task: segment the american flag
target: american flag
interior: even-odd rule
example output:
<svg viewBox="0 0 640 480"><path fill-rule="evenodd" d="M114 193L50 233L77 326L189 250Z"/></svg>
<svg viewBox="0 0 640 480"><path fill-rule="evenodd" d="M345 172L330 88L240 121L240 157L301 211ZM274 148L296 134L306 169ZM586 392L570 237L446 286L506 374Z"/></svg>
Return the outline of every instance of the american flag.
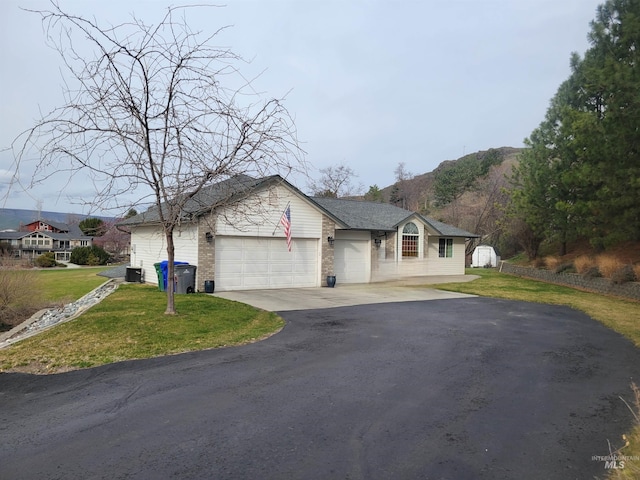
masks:
<svg viewBox="0 0 640 480"><path fill-rule="evenodd" d="M288 205L281 217L280 222L283 226L287 242L288 251L291 252L291 221L290 208Z"/></svg>

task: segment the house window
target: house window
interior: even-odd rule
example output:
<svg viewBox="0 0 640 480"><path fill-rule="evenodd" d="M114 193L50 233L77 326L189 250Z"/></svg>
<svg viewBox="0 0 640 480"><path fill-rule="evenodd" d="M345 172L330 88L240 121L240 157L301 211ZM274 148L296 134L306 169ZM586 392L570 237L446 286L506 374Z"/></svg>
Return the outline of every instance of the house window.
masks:
<svg viewBox="0 0 640 480"><path fill-rule="evenodd" d="M414 223L410 222L405 225L403 229L402 240L402 257L418 257L419 235L419 231L417 226Z"/></svg>
<svg viewBox="0 0 640 480"><path fill-rule="evenodd" d="M440 237L439 242L439 257L444 258L453 258L453 239L449 238L445 239Z"/></svg>

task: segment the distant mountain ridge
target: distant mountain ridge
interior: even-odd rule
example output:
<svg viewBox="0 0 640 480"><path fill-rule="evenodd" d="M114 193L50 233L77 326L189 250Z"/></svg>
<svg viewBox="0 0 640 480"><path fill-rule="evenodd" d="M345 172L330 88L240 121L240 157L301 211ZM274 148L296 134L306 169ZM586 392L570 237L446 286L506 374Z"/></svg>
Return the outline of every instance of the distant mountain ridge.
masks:
<svg viewBox="0 0 640 480"><path fill-rule="evenodd" d="M46 211L16 209L0 208L0 231L5 230L19 230L20 226L27 224L40 219L45 219L54 222L72 225L77 224L84 219L90 217L94 218L96 217L105 220L112 220L111 218L93 215L85 215L70 213L66 213Z"/></svg>

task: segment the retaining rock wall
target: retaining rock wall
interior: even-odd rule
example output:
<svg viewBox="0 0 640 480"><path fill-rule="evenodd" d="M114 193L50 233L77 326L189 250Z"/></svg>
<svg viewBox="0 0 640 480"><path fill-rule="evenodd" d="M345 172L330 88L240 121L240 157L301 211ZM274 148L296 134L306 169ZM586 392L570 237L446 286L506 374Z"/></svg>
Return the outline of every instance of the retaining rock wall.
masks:
<svg viewBox="0 0 640 480"><path fill-rule="evenodd" d="M598 278L586 278L578 274L564 273L557 273L547 270L513 265L503 261L498 265L501 272L528 278L536 279L551 283L558 284L604 294L628 298L640 301L640 283L636 282L631 282L620 284L613 284L610 279Z"/></svg>

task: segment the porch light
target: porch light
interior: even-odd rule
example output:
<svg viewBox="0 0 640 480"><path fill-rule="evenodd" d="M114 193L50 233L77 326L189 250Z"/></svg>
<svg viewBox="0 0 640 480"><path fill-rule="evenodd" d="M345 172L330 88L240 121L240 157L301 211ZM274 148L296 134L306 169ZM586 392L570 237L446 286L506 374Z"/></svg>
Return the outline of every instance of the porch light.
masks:
<svg viewBox="0 0 640 480"><path fill-rule="evenodd" d="M334 245L335 240L333 236L328 236L327 239L329 246L333 247Z"/></svg>
<svg viewBox="0 0 640 480"><path fill-rule="evenodd" d="M213 239L213 236L211 232L206 232L205 234L206 242L208 243L212 243Z"/></svg>
<svg viewBox="0 0 640 480"><path fill-rule="evenodd" d="M375 238L374 240L375 246L378 250L380 248L381 244L381 239L379 238Z"/></svg>

